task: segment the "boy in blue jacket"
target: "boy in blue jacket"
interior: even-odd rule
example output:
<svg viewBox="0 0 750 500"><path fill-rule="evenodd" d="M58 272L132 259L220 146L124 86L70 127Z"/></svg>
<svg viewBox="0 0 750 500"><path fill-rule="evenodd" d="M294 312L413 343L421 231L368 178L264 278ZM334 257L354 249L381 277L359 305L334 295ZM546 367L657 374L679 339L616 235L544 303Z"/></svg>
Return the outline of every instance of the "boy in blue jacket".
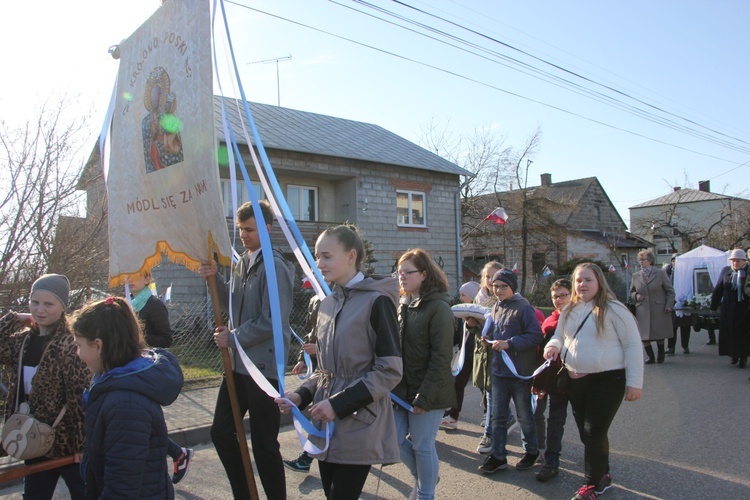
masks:
<svg viewBox="0 0 750 500"><path fill-rule="evenodd" d="M492 423L493 441L491 454L479 468L481 472L488 474L507 468L507 421L511 397L515 404L518 421L521 427L524 455L516 465L517 470L526 470L532 468L539 454L531 401L532 378L525 380L516 376L530 376L536 368L537 348L544 338L534 309L525 298L517 294L518 281L514 271L504 268L496 272L492 279L493 292L498 300L492 311L491 324L483 341L490 344L495 351L492 362ZM508 356L511 363L507 363L502 354L503 350Z"/></svg>

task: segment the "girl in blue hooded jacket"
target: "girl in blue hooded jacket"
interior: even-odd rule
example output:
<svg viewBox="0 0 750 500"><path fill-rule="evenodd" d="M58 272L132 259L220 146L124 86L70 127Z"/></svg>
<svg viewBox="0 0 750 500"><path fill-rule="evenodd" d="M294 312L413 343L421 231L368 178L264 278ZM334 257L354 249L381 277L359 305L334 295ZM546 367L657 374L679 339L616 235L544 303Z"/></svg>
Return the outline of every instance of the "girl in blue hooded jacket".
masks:
<svg viewBox="0 0 750 500"><path fill-rule="evenodd" d="M176 358L166 350L158 349L143 351L143 333L133 310L123 297L110 297L85 306L75 317L72 324L79 356L94 374L90 388L84 392L85 425L85 452L81 469L86 485L86 498L118 498L173 499L174 491L166 463L168 435L161 406L170 405L178 396L183 384L183 376Z"/></svg>

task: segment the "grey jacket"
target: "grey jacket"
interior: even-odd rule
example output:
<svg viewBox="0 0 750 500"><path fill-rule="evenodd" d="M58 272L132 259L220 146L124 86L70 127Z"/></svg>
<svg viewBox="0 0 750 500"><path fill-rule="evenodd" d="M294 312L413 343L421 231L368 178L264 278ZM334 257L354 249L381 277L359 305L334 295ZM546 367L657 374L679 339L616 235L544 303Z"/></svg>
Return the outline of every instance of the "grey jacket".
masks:
<svg viewBox="0 0 750 500"><path fill-rule="evenodd" d="M247 252L244 252L239 262L234 268L232 299L232 320L233 332L237 333L240 345L248 356L268 380L277 380L278 376L276 368L271 310L265 267L261 251L251 267L246 270ZM278 251L274 251L274 262L279 293L280 306L284 345L284 359L285 361L291 335L289 320L293 302L293 282L294 268ZM222 307L228 314L229 288L217 274L218 287ZM248 374L237 352L233 352L232 359L233 371L242 374ZM230 347L236 350L235 337L230 336Z"/></svg>
<svg viewBox="0 0 750 500"><path fill-rule="evenodd" d="M302 398L300 409L328 398L336 415L334 432L328 450L316 458L333 463L365 465L383 463L395 463L400 461L392 404L388 394L402 378L402 364L398 342L398 326L395 307L398 289L395 278L376 279L369 277L349 288L345 288L335 285L331 294L321 302L317 322L318 346L318 370L296 391ZM325 446L324 439L310 436L310 440L321 449ZM322 428L320 421L312 420L318 428Z"/></svg>
<svg viewBox="0 0 750 500"><path fill-rule="evenodd" d="M644 280L642 270L633 274L630 289L630 298L636 307L636 314L639 332L643 341L659 340L671 338L674 334L672 320L672 312L665 312L666 308L673 309L675 305L675 292L670 278L664 270L653 267L648 280ZM637 294L643 295L644 300L639 302L635 299Z"/></svg>

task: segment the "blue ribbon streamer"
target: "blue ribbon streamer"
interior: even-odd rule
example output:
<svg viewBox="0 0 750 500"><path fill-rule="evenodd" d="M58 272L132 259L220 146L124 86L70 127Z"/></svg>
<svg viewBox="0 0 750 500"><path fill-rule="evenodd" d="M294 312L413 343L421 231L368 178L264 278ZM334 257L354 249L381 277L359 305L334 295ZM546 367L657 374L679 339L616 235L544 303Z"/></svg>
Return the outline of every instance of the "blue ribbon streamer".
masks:
<svg viewBox="0 0 750 500"><path fill-rule="evenodd" d="M308 368L308 372L304 375L298 375L300 380L304 380L308 378L312 374L310 373L312 366L312 361L310 355L306 351L302 350L303 358L305 363ZM291 328L292 335L303 345L307 342L303 339Z"/></svg>
<svg viewBox="0 0 750 500"><path fill-rule="evenodd" d="M271 166L248 104L237 66L229 31L223 0L220 2L232 63L241 97L241 101L258 151L265 170L266 177L271 186L283 216L297 244L311 268L321 287L327 295L331 293L329 288L318 268L315 264L315 260L310 252L302 235L286 202L281 188ZM249 148L253 146L248 144ZM247 188L250 189L250 183Z"/></svg>
<svg viewBox="0 0 750 500"><path fill-rule="evenodd" d="M392 401L403 407L406 411L413 412L414 410L413 406L410 405L400 398L391 392L389 395Z"/></svg>

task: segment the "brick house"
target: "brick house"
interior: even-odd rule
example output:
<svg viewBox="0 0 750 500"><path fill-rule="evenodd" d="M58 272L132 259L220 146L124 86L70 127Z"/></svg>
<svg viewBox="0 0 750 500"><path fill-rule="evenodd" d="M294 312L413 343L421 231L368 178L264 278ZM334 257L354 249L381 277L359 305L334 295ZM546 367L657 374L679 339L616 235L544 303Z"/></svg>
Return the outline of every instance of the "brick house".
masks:
<svg viewBox="0 0 750 500"><path fill-rule="evenodd" d="M391 273L399 256L408 248L420 247L429 251L448 275L453 291L459 286L460 250L459 192L460 178L471 173L407 140L376 125L258 103L249 103L253 116L272 166L302 233L312 253L317 235L326 227L348 221L356 224L372 250L374 273ZM180 266L164 261L154 272L160 296L171 283L173 302L205 302L206 292L204 281ZM90 207L96 206L105 194L98 151L94 151L82 176ZM220 171L222 194L228 229L232 229L232 214L229 168L222 164ZM238 138L244 161L252 178L252 187L261 197L265 196L252 167L252 160L244 140ZM272 237L275 247L291 254L282 233L275 224ZM224 144L220 111L220 98L214 97L217 135L220 144ZM235 103L230 99L227 106L236 135L241 129ZM239 181L239 203L249 200L243 181ZM243 179L239 170L236 178ZM302 276L297 274L298 286Z"/></svg>
<svg viewBox="0 0 750 500"><path fill-rule="evenodd" d="M637 251L649 247L650 243L631 234L597 178L593 177L553 183L550 174L541 174L541 186L505 191L484 195L472 200L472 210L477 216L467 216L464 222L464 279L476 277L486 261L497 260L509 266L518 265L520 281L526 272L527 290L533 291L546 265L553 271L562 263L575 258L590 258L614 265L620 273L624 273L624 261L635 263ZM482 217L500 205L508 212L509 220L504 226L487 221L482 223ZM525 260L522 254L525 228L527 243Z"/></svg>

